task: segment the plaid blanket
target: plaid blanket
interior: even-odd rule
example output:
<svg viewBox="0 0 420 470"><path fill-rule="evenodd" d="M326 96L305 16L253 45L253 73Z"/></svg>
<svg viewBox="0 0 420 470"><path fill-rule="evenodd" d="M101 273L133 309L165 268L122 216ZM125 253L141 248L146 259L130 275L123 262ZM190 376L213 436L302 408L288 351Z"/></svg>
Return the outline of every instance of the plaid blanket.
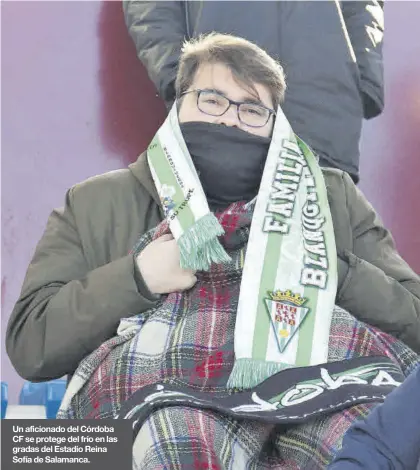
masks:
<svg viewBox="0 0 420 470"><path fill-rule="evenodd" d="M218 216L226 234L221 241L232 258L230 265L216 265L208 272L198 274L198 282L189 292L166 295L156 308L122 320L116 335L82 361L69 385L57 418L115 418L122 406L137 389L157 383L186 386L193 390L218 394L225 391L227 381L233 366L233 343L236 312L243 264L253 208L242 204L235 204ZM248 420L236 420L211 411L181 407L167 407L154 411L140 429L133 447L133 469L209 469L280 468L284 469L311 468L324 468L333 457L340 444L343 434L353 421L364 417L375 403L357 405L329 416L320 417L299 425L281 426ZM406 377L418 361L418 356L397 339L359 321L337 306L333 315L329 344L329 361L337 361L365 356L382 356L390 358ZM163 223L143 236L135 248L137 253L154 239L168 232L167 223Z"/></svg>
<svg viewBox="0 0 420 470"><path fill-rule="evenodd" d="M154 412L142 427L133 445L133 470L191 469L197 470L208 469L214 470L231 469L237 470L272 469L290 470L305 469L325 469L341 445L342 437L352 422L367 415L375 404L371 403L358 405L327 417L323 417L306 424L285 428L249 420L243 421L233 420L209 411L180 407L166 407Z"/></svg>

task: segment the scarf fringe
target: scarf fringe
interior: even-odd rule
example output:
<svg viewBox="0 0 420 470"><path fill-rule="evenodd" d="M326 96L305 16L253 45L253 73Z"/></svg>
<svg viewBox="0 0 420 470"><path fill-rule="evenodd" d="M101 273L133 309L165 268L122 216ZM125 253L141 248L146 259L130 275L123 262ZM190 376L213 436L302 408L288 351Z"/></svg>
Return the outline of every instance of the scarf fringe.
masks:
<svg viewBox="0 0 420 470"><path fill-rule="evenodd" d="M287 364L276 362L271 362L263 360L259 360L248 358L237 358L227 383L227 388L231 390L238 390L251 389L263 382L271 376L289 367Z"/></svg>
<svg viewBox="0 0 420 470"><path fill-rule="evenodd" d="M222 227L213 213L211 212L202 217L184 232L178 240L178 244L180 251L180 264L183 269L191 269L197 271L205 271L209 270L212 263L226 263L232 260L224 249L217 237L221 236L225 233Z"/></svg>

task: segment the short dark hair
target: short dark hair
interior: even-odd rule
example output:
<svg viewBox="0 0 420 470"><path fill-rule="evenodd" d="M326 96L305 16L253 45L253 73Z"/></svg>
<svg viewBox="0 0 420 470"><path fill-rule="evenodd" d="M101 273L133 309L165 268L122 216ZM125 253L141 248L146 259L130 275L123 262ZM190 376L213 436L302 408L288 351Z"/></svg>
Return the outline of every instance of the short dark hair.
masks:
<svg viewBox="0 0 420 470"><path fill-rule="evenodd" d="M237 81L246 85L255 91L254 82L267 87L271 94L275 108L283 101L286 88L285 75L281 65L257 45L245 39L231 35L213 32L185 42L182 48L175 85L177 97L189 89L200 65L207 63L213 64L220 63L228 67Z"/></svg>

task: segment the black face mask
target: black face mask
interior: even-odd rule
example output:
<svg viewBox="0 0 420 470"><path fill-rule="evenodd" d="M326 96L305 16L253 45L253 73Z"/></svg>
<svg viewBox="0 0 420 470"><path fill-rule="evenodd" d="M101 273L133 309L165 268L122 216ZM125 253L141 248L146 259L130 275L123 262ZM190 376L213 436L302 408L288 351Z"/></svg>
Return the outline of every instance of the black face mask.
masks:
<svg viewBox="0 0 420 470"><path fill-rule="evenodd" d="M234 202L241 201L249 201L255 197L258 192L271 138L263 137L254 135L237 128L223 125L200 122L190 122L180 124L182 133L193 162L196 168L210 207L213 210L224 208Z"/></svg>

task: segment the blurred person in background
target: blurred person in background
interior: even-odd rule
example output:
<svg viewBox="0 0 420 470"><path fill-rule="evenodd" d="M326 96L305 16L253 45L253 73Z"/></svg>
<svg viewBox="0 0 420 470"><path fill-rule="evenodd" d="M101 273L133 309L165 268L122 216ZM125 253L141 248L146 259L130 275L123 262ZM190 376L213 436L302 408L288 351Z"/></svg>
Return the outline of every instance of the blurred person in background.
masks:
<svg viewBox="0 0 420 470"><path fill-rule="evenodd" d="M186 39L213 31L231 34L248 39L261 47L282 64L287 78L288 87L282 107L293 129L318 154L321 166L335 167L348 172L356 183L359 179L359 145L363 118L370 119L380 114L384 106L384 92L382 50L384 26L383 3L376 0L364 1L176 1L132 1L123 1L127 27L136 47L138 57L145 66L160 95L170 108L175 96L175 81L182 42Z"/></svg>

